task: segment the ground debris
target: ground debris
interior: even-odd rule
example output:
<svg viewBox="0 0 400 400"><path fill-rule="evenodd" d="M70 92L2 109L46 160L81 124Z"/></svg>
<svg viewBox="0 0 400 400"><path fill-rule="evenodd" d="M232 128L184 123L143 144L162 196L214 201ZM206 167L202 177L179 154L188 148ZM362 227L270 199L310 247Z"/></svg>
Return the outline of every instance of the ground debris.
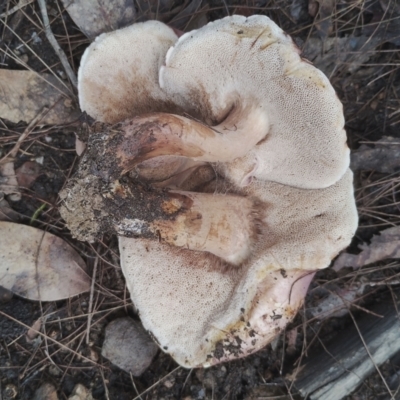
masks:
<svg viewBox="0 0 400 400"><path fill-rule="evenodd" d="M305 58L313 62L316 67L320 69L329 77L334 73L338 71L342 73L355 73L363 64L367 62L374 53L374 49L383 41L377 37L370 37L365 35L357 36L350 35L343 37L330 37L323 40L313 37L309 38L304 45L302 55Z"/></svg>
<svg viewBox="0 0 400 400"><path fill-rule="evenodd" d="M1 221L0 226L0 235L2 239L0 243L0 285L18 295L31 300L54 301L67 298L90 290L90 279L86 273L85 263L75 250L63 240L51 234L29 226Z"/></svg>
<svg viewBox="0 0 400 400"><path fill-rule="evenodd" d="M77 384L74 388L73 392L72 392L71 396L68 397L68 400L94 400L90 391L85 386L81 384Z"/></svg>
<svg viewBox="0 0 400 400"><path fill-rule="evenodd" d="M105 357L118 367L135 376L139 376L148 368L157 352L158 348L139 323L136 322L130 318L119 318L110 323L106 328L105 337L102 349L102 356Z"/></svg>
<svg viewBox="0 0 400 400"><path fill-rule="evenodd" d="M313 307L308 307L307 310L312 317L322 321L329 318L337 318L342 317L348 313L352 303L360 296L363 294L366 284L362 283L349 285L342 288L335 284L331 284L324 287L320 287L313 290L308 294L308 297L318 295L318 299L317 304Z"/></svg>
<svg viewBox="0 0 400 400"><path fill-rule="evenodd" d="M400 258L400 226L395 226L381 231L379 237L378 235L374 235L369 245L365 244L360 245L361 253L357 255L347 253L343 253L338 257L333 266L333 269L337 271L346 266L348 267L359 268L368 264L387 259Z"/></svg>
<svg viewBox="0 0 400 400"><path fill-rule="evenodd" d="M36 390L34 396L32 400L58 400L58 397L56 389L52 384L48 383L44 383Z"/></svg>
<svg viewBox="0 0 400 400"><path fill-rule="evenodd" d="M40 74L29 71L23 71L0 69L0 117L15 123L22 121L27 122L32 121L45 107L49 108L48 114L44 115L40 122L42 124L59 124L72 122L79 117L80 111L71 98L71 94L66 87L61 84L59 80L52 75L48 74Z"/></svg>
<svg viewBox="0 0 400 400"><path fill-rule="evenodd" d="M309 3L309 12L311 16L315 16L315 25L318 33L321 39L325 41L328 36L332 33L332 18L335 14L335 0L311 0Z"/></svg>
<svg viewBox="0 0 400 400"><path fill-rule="evenodd" d="M18 183L20 187L29 188L38 177L40 174L40 165L34 161L27 161L21 166L16 170L16 176Z"/></svg>
<svg viewBox="0 0 400 400"><path fill-rule="evenodd" d="M393 137L384 136L379 141L368 143L375 146L373 148L363 143L358 150L352 153L351 158L351 167L353 171L362 170L369 170L384 173L393 173L400 170L400 139Z"/></svg>
<svg viewBox="0 0 400 400"><path fill-rule="evenodd" d="M9 160L5 160L7 161L0 166L0 193L3 197L3 195L8 195L8 199L11 201L17 201L21 200L21 195L17 179L14 168L14 162Z"/></svg>
<svg viewBox="0 0 400 400"><path fill-rule="evenodd" d="M102 33L115 30L131 24L135 21L135 8L133 0L76 0L72 1L68 0L61 1L73 20L79 28L89 39L93 39Z"/></svg>
<svg viewBox="0 0 400 400"><path fill-rule="evenodd" d="M180 31L189 31L194 29L198 29L208 23L208 18L207 14L210 7L204 0L198 0L177 2L173 0L137 0L138 8L138 20L142 21L154 19L161 21Z"/></svg>

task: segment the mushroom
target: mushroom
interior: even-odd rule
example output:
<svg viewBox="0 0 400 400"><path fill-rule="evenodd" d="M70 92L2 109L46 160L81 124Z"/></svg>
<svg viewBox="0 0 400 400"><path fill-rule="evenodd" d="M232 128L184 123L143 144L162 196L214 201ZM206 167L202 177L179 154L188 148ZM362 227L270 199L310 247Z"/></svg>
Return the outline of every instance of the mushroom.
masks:
<svg viewBox="0 0 400 400"><path fill-rule="evenodd" d="M302 304L309 284L316 270L327 267L335 256L349 244L357 226L357 219L342 106L326 76L301 58L291 38L267 17L258 15L253 17L232 16L211 23L178 39L171 29L158 22L150 21L102 35L85 51L79 73L80 107L96 119L114 126L103 125L89 138L89 146L76 175L61 194L63 201L62 214L75 236L91 240L105 231L118 233L122 267L132 298L145 328L150 331L161 348L184 367L208 366L250 354L265 346L291 321Z"/></svg>

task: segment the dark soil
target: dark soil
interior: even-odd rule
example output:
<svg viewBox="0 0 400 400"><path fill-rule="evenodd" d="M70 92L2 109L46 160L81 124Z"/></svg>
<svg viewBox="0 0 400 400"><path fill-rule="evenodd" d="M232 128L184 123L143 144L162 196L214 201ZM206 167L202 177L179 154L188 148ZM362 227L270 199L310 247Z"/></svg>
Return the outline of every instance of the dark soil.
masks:
<svg viewBox="0 0 400 400"><path fill-rule="evenodd" d="M377 269L354 276L353 271L321 271L317 275L303 311L285 332L298 331L295 343L288 347L288 335L282 335L272 344L253 356L205 370L186 370L181 368L168 356L160 352L144 374L135 379L102 358L101 349L106 324L117 317L127 315L137 318L125 287L119 264L116 238L112 236L103 237L93 245L73 240L59 213L59 193L76 167L78 159L75 152L75 133L80 128L79 121L72 125L57 127L36 127L23 144L15 162L16 169L26 161L39 161L40 174L32 186L24 190L22 200L10 204L18 214L18 222L45 230L63 238L79 251L92 272L96 257L98 261L93 305L87 293L68 300L41 304L6 294L0 296L0 399L32 399L37 388L47 381L56 387L59 399L67 399L78 382L91 390L94 399L236 399L299 398L286 375L294 373L300 362L304 362L303 352L306 345L308 355L324 350L321 343L340 337L340 332L352 324L350 317L332 318L323 321L311 320L307 310L320 300L317 289L333 281L341 287L346 287L361 277L368 280L388 279L398 273L398 264L386 262L377 263ZM292 35L305 50L310 39L349 38L356 40L363 36L370 40L378 38L373 47L366 44L356 51L355 57L339 61L340 48L332 61L335 66L329 76L344 106L349 145L355 151L362 143L379 140L384 136L400 137L400 79L399 58L400 6L383 0L331 2L322 0L319 4L311 0L233 1L203 0L201 10L194 14L210 21L235 13L246 15L266 14ZM0 27L0 68L23 69L8 49L24 59L28 66L38 72L45 72L43 61L61 76L65 76L59 60L43 33L38 4L34 2L8 18ZM372 171L358 171L354 176L360 216L360 227L350 248L350 252L358 252L358 245L369 240L382 229L398 224L400 193L398 189L400 173L384 174ZM60 2L47 1L52 22L51 28L76 71L80 58L89 41L74 24ZM378 374L370 377L350 399L390 399L381 379ZM8 152L26 127L24 123L14 124L0 120L0 157ZM390 301L394 291L384 284L368 290L357 304L367 307L373 302ZM398 355L382 366L382 373L388 382L399 382L400 364ZM26 332L39 318L43 318L42 335L27 341ZM185 30L190 22L183 18L170 21L178 29ZM0 14L17 3L13 1L0 3ZM369 55L358 67L355 63L366 51ZM88 315L91 306L93 313L88 337ZM38 56L31 54L21 40L29 44ZM174 6L184 8L186 2L176 1ZM322 59L333 56L331 52L322 53Z"/></svg>

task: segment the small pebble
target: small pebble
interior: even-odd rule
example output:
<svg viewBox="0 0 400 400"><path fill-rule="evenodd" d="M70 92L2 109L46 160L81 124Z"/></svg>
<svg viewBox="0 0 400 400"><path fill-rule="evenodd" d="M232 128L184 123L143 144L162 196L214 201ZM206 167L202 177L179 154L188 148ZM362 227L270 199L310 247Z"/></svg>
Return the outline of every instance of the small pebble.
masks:
<svg viewBox="0 0 400 400"><path fill-rule="evenodd" d="M90 390L88 390L85 386L81 384L77 384L74 388L72 393L71 396L68 397L68 400L94 400L94 399L91 394Z"/></svg>
<svg viewBox="0 0 400 400"><path fill-rule="evenodd" d="M58 397L56 389L52 384L48 383L44 383L36 390L34 395L33 400L58 400Z"/></svg>
<svg viewBox="0 0 400 400"><path fill-rule="evenodd" d="M113 321L106 327L105 338L102 349L102 355L120 368L134 376L139 376L148 368L157 352L158 348L140 324L130 318L120 318Z"/></svg>

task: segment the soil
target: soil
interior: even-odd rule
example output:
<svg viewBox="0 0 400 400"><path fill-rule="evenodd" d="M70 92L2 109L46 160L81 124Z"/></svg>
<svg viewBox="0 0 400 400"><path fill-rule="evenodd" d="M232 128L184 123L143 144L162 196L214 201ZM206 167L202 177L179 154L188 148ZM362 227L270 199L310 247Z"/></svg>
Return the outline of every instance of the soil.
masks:
<svg viewBox="0 0 400 400"><path fill-rule="evenodd" d="M128 315L138 320L126 289L120 267L116 237L111 235L101 237L93 244L73 240L59 213L59 193L76 168L78 158L75 152L75 133L81 129L82 120L65 126L37 126L24 142L15 161L15 169L27 161L36 161L40 166L39 176L30 188L24 189L21 201L9 203L18 214L18 222L46 230L64 239L79 251L91 271L96 270L95 290L92 302L88 293L63 301L42 304L19 298L7 292L0 293L0 398L32 399L37 388L47 381L56 387L59 399L68 399L77 383L81 383L92 391L93 398L118 400L133 399L288 399L299 398L287 377L304 361L304 348L310 354L323 350L323 343L340 337L340 333L353 323L349 316L327 318L322 321L312 319L307 311L321 300L317 290L332 281L344 288L362 278L371 281L389 279L398 273L398 264L388 261L376 263L372 268L355 276L351 270L324 270L317 274L303 310L281 336L260 352L247 358L206 369L186 370L178 366L169 356L159 352L150 367L139 377L133 377L113 365L101 356L104 327L115 318ZM172 18L171 25L181 30L234 13L246 15L266 14L291 35L303 49L311 39L345 38L355 40L360 38L379 39L372 49L365 44L355 52L356 60L368 52L368 57L357 67L353 57L336 63L329 77L343 103L350 149L355 150L364 144L389 136L400 139L400 84L399 53L400 9L396 3L374 0L362 3L350 1L337 2L305 0L239 1L222 1L204 0L194 22L184 18ZM42 25L38 4L33 2L7 18L0 26L0 68L24 69L18 61L21 57L33 71L46 72L45 62L59 77L66 78L57 56L46 38ZM356 171L355 184L361 224L348 252L358 253L358 244L368 241L381 230L398 224L400 194L398 188L400 173L386 174L369 171ZM76 72L82 52L90 42L69 17L61 2L47 1L52 30ZM349 395L347 399L390 399L379 375L375 374L365 381L356 393ZM0 120L0 157L8 152L26 127L24 123L13 124L6 120ZM369 304L382 301L390 302L393 292L391 286L383 285L368 289L357 304L367 308ZM386 380L396 385L400 371L400 357L396 356L380 368ZM27 330L41 317L43 336L27 339ZM0 3L0 14L15 5L16 1ZM160 2L160 17L168 21L168 13L161 7L166 2ZM188 4L177 0L173 6L182 9ZM148 13L143 15L138 11L137 19L148 19ZM321 46L322 57L332 57L332 51L324 53ZM22 41L29 44L36 54L30 53ZM297 333L293 343L288 340L293 332ZM364 311L354 309L355 316Z"/></svg>

